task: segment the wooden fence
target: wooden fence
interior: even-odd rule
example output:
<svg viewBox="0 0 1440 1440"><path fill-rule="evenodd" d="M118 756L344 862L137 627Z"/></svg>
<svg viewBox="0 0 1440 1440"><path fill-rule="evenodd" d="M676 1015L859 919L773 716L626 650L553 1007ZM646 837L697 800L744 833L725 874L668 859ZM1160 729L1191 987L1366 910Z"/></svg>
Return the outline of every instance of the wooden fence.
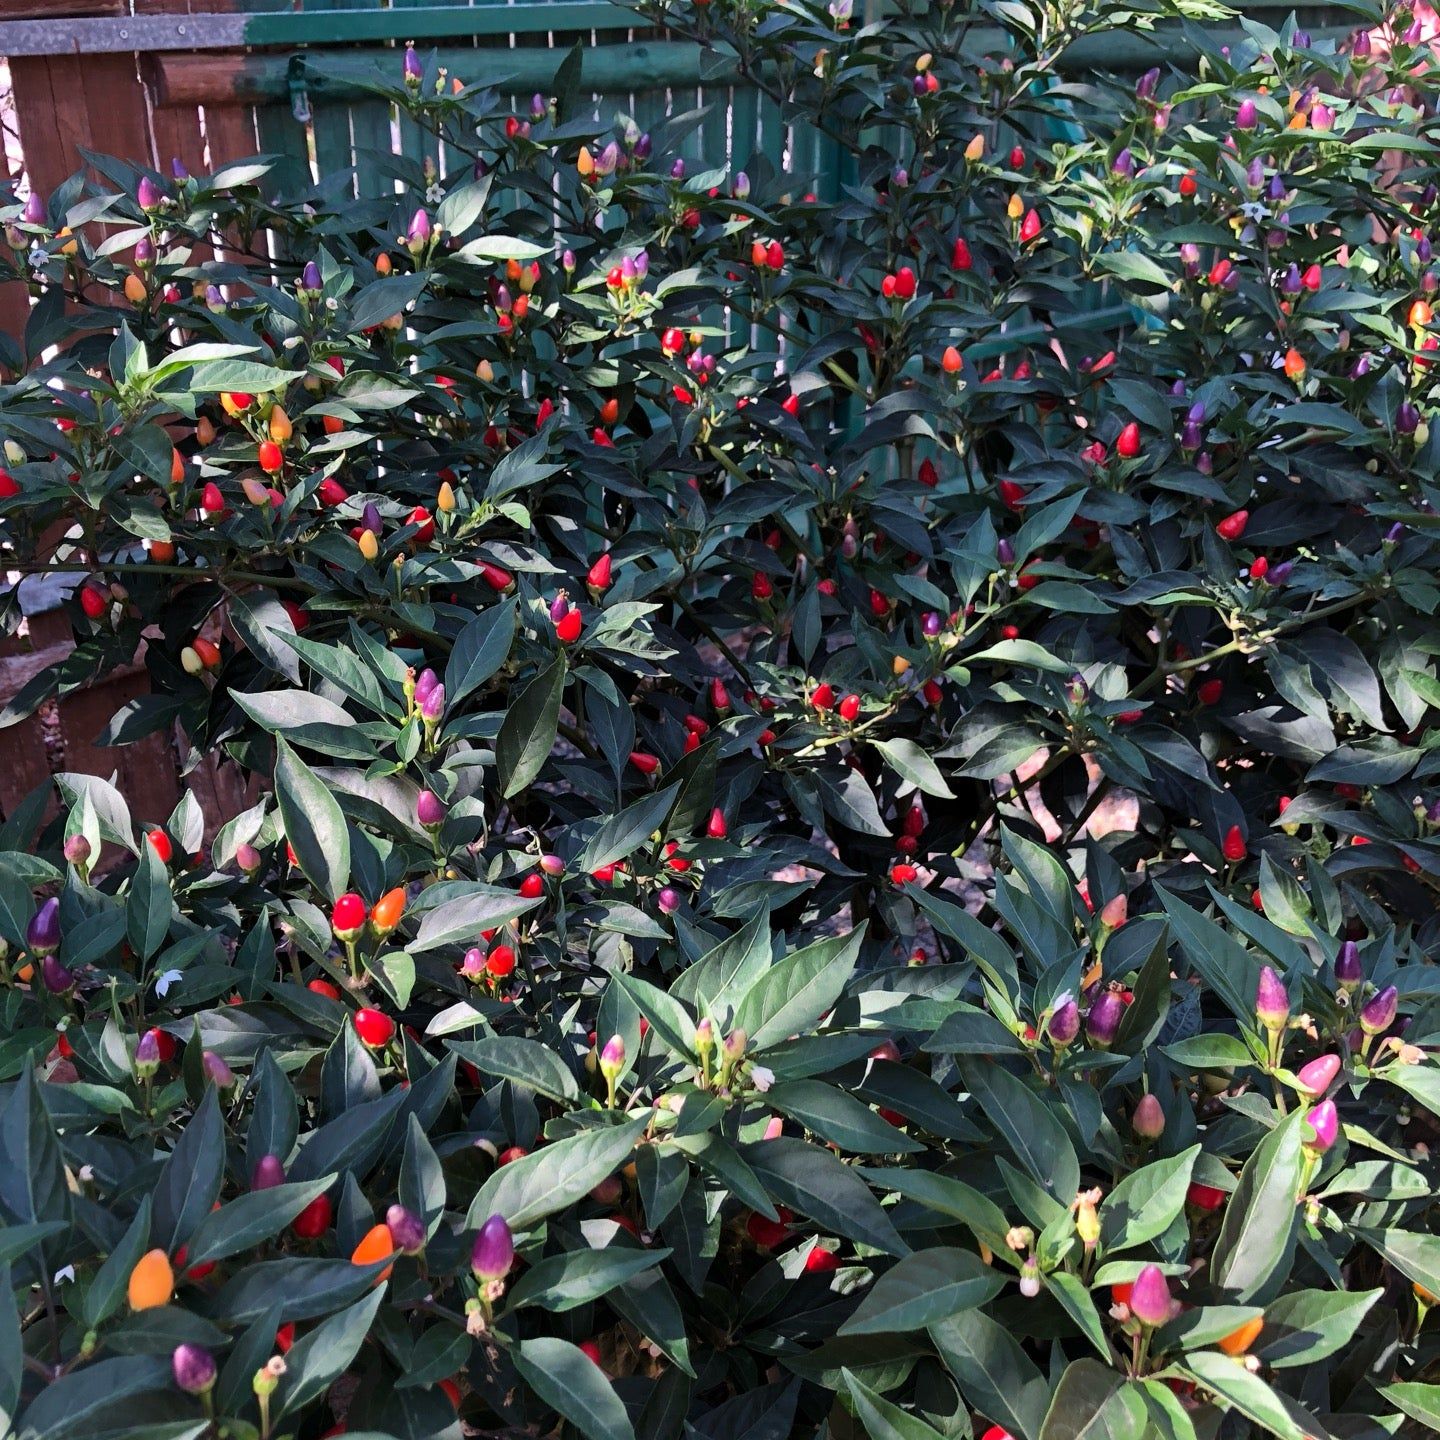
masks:
<svg viewBox="0 0 1440 1440"><path fill-rule="evenodd" d="M633 14L606 0L480 0L51 0L0 0L0 54L8 54L24 167L31 187L45 195L85 164L84 150L143 160L166 172L173 157L197 174L258 152L284 157L266 183L290 191L320 176L349 172L356 194L379 195L395 188L389 157L432 158L442 175L470 158L442 153L433 140L359 85L358 77L382 65L398 76L405 40L438 48L450 74L498 88L524 114L532 91L546 92L560 62L577 41L585 48L583 78L601 118L627 112L645 130L670 115L709 106L705 120L687 137L685 153L695 166L747 168L760 156L828 199L842 191L847 156L820 133L787 124L774 101L719 69L712 55L635 24ZM201 801L211 829L244 802L241 785L209 759L183 777L180 753L157 737L118 750L96 746L95 739L117 708L147 689L143 668L110 677L0 734L11 763L0 767L0 817L58 768L118 775L136 813L152 820L167 816L185 784ZM64 610L40 608L17 637L0 644L0 703L71 645ZM1073 58L1078 65L1137 70L1165 60L1164 41L1122 35ZM23 286L0 284L0 327L18 334L28 306ZM1280 0L1246 0L1240 9L1277 25L1292 7ZM1301 18L1317 26L1342 17L1309 8Z"/></svg>

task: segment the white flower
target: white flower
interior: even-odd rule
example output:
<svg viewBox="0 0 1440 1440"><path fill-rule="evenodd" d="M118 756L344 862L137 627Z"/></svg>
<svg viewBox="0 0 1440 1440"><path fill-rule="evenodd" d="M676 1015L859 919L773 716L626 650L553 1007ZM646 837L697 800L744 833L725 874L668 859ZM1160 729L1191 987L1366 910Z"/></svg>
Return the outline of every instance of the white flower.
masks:
<svg viewBox="0 0 1440 1440"><path fill-rule="evenodd" d="M768 1091L773 1084L775 1078L772 1070L762 1066L752 1066L750 1073L751 1080L756 1089L763 1093Z"/></svg>
<svg viewBox="0 0 1440 1440"><path fill-rule="evenodd" d="M66 1265L56 1272L53 1278L53 1284L58 1285L65 1282L72 1282L76 1279L74 1265Z"/></svg>
<svg viewBox="0 0 1440 1440"><path fill-rule="evenodd" d="M183 971L171 969L159 975L154 983L157 995L162 998L166 996L171 988L183 979Z"/></svg>

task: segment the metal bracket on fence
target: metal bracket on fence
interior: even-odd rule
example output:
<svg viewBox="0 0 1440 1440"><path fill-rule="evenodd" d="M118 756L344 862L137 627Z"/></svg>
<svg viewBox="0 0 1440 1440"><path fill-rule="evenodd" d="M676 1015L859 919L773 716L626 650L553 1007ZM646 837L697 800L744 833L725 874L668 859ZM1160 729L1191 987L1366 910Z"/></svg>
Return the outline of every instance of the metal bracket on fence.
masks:
<svg viewBox="0 0 1440 1440"><path fill-rule="evenodd" d="M293 116L300 125L310 124L312 113L307 86L305 58L302 54L297 53L290 58L287 71L288 89Z"/></svg>

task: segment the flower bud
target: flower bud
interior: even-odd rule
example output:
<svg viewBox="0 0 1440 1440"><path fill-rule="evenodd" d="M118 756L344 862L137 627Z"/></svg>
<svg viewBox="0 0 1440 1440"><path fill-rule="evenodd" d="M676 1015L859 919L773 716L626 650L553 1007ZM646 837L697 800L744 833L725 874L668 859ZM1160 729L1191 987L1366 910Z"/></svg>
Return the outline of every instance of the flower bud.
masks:
<svg viewBox="0 0 1440 1440"><path fill-rule="evenodd" d="M42 981L48 992L62 995L72 988L74 981L71 973L55 954L47 954L42 957L40 968Z"/></svg>
<svg viewBox="0 0 1440 1440"><path fill-rule="evenodd" d="M1053 1009L1047 1027L1047 1034L1052 1044L1059 1048L1067 1047L1077 1038L1080 1027L1080 1015L1078 1005L1068 993L1061 997Z"/></svg>
<svg viewBox="0 0 1440 1440"><path fill-rule="evenodd" d="M1327 1099L1314 1107L1305 1117L1304 1125L1306 1133L1303 1139L1304 1148L1315 1156L1323 1155L1331 1149L1339 1135L1339 1124L1338 1111L1334 1101Z"/></svg>
<svg viewBox="0 0 1440 1440"><path fill-rule="evenodd" d="M430 724L436 724L444 714L446 696L444 685L436 685L420 702L419 708L422 719Z"/></svg>
<svg viewBox="0 0 1440 1440"><path fill-rule="evenodd" d="M224 1090L234 1085L236 1078L231 1068L225 1060L213 1051L205 1050L202 1054L202 1069L207 1079L219 1089Z"/></svg>
<svg viewBox="0 0 1440 1440"><path fill-rule="evenodd" d="M1158 1139L1165 1131L1165 1117L1163 1108L1158 1098L1152 1093L1146 1093L1137 1104L1132 1119L1132 1126L1137 1136L1147 1140Z"/></svg>
<svg viewBox="0 0 1440 1440"><path fill-rule="evenodd" d="M209 1392L214 1385L217 1377L217 1367L213 1355L201 1346L186 1341L176 1347L172 1355L172 1371L176 1387L191 1395L203 1395Z"/></svg>
<svg viewBox="0 0 1440 1440"><path fill-rule="evenodd" d="M273 1154L267 1154L262 1156L256 1165L251 1181L251 1191L263 1191L283 1184L285 1180L285 1171L281 1158Z"/></svg>
<svg viewBox="0 0 1440 1440"><path fill-rule="evenodd" d="M1038 1295L1041 1287L1041 1280L1037 1259L1031 1254L1023 1263L1020 1275L1019 1287L1021 1295L1027 1298L1033 1298Z"/></svg>
<svg viewBox="0 0 1440 1440"><path fill-rule="evenodd" d="M137 1077L144 1078L154 1075L160 1063L159 1032L154 1028L144 1031L137 1043L134 1059L134 1070Z"/></svg>
<svg viewBox="0 0 1440 1440"><path fill-rule="evenodd" d="M599 1065L601 1073L607 1080L614 1080L624 1071L626 1059L626 1050L623 1038L614 1034L605 1044L599 1057Z"/></svg>
<svg viewBox="0 0 1440 1440"><path fill-rule="evenodd" d="M695 1030L695 1049L702 1059L714 1049L715 1043L714 1026L709 1017L703 1017L697 1023Z"/></svg>
<svg viewBox="0 0 1440 1440"><path fill-rule="evenodd" d="M241 842L236 846L235 855L235 860L240 869L246 874L252 876L259 871L263 863L263 858L255 847L248 842Z"/></svg>
<svg viewBox="0 0 1440 1440"><path fill-rule="evenodd" d="M1284 1030L1289 1020L1290 1010L1289 998L1284 984L1275 970L1267 964L1262 968L1256 990L1255 1009L1257 1022L1266 1030L1277 1032Z"/></svg>
<svg viewBox="0 0 1440 1440"><path fill-rule="evenodd" d="M405 241L412 254L416 254L429 243L432 233L432 225L427 211L422 207L415 211L407 228Z"/></svg>
<svg viewBox="0 0 1440 1440"><path fill-rule="evenodd" d="M509 1224L503 1216L493 1214L482 1225L472 1246L471 1267L477 1279L484 1281L503 1280L510 1270L515 1256L513 1236Z"/></svg>
<svg viewBox="0 0 1440 1440"><path fill-rule="evenodd" d="M1114 991L1105 991L1093 1002L1086 1017L1086 1038L1095 1049L1106 1049L1113 1043L1126 1007L1120 995Z"/></svg>
<svg viewBox="0 0 1440 1440"><path fill-rule="evenodd" d="M1354 941L1348 940L1342 943L1335 961L1335 974L1338 984L1348 991L1355 989L1363 982L1364 974L1357 946Z"/></svg>
<svg viewBox="0 0 1440 1440"><path fill-rule="evenodd" d="M749 1040L747 1032L742 1029L736 1029L727 1034L722 1043L722 1056L727 1065L732 1066L743 1058L748 1050Z"/></svg>
<svg viewBox="0 0 1440 1440"><path fill-rule="evenodd" d="M29 922L25 937L27 949L34 955L45 956L52 954L60 947L59 899L53 896L44 901Z"/></svg>
<svg viewBox="0 0 1440 1440"><path fill-rule="evenodd" d="M1312 1060L1302 1067L1295 1077L1296 1088L1303 1094L1315 1100L1322 1098L1341 1070L1341 1056L1332 1053Z"/></svg>
<svg viewBox="0 0 1440 1440"><path fill-rule="evenodd" d="M1166 1277L1157 1265L1149 1264L1142 1268L1132 1285L1128 1304L1132 1314L1142 1325L1151 1328L1164 1324L1170 1317L1173 1304Z"/></svg>
<svg viewBox="0 0 1440 1440"><path fill-rule="evenodd" d="M1371 1036L1380 1035L1394 1024L1398 1010L1398 990L1393 984L1381 990L1369 999L1359 1012L1359 1024L1364 1033Z"/></svg>
<svg viewBox="0 0 1440 1440"><path fill-rule="evenodd" d="M91 858L92 848L88 839L82 834L77 833L67 838L63 848L64 857L68 863L78 869L83 868Z"/></svg>
<svg viewBox="0 0 1440 1440"><path fill-rule="evenodd" d="M426 1227L421 1218L404 1206L397 1203L387 1209L385 1220L396 1250L405 1255L417 1255L424 1249L426 1241Z"/></svg>

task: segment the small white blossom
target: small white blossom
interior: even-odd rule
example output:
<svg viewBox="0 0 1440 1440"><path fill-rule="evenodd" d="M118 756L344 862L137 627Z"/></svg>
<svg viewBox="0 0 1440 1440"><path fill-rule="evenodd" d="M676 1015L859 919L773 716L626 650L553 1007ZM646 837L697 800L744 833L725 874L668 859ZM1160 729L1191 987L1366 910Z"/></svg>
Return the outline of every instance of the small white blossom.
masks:
<svg viewBox="0 0 1440 1440"><path fill-rule="evenodd" d="M752 1066L750 1073L751 1079L756 1089L763 1093L768 1091L774 1083L774 1075L772 1070L762 1066Z"/></svg>
<svg viewBox="0 0 1440 1440"><path fill-rule="evenodd" d="M55 1272L52 1283L58 1285L62 1283L72 1282L76 1279L74 1265L67 1265Z"/></svg>
<svg viewBox="0 0 1440 1440"><path fill-rule="evenodd" d="M155 987L157 995L162 998L166 996L171 988L183 979L183 971L171 969L160 974L155 981Z"/></svg>

